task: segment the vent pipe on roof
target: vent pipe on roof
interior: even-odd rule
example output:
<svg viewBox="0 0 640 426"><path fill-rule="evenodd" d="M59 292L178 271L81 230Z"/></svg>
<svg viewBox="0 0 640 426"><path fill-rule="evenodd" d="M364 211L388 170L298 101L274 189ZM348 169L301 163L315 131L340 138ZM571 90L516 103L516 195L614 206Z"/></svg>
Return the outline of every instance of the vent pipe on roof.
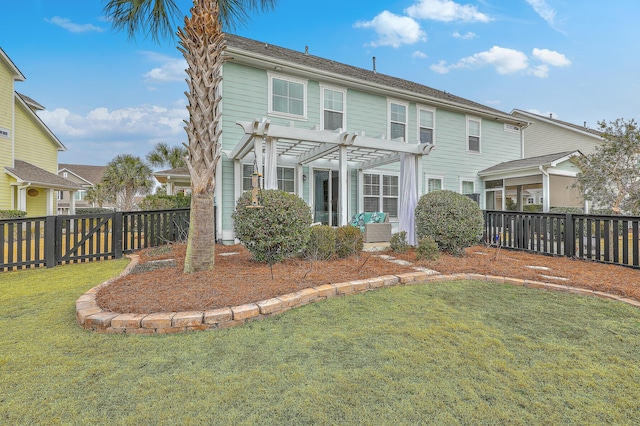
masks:
<svg viewBox="0 0 640 426"><path fill-rule="evenodd" d="M553 114L551 112L549 115L550 120L551 119L553 118Z"/></svg>
<svg viewBox="0 0 640 426"><path fill-rule="evenodd" d="M305 53L303 54L308 55L309 53L309 46L305 46Z"/></svg>
<svg viewBox="0 0 640 426"><path fill-rule="evenodd" d="M373 72L376 73L377 73L376 66L376 58L374 55L372 58L373 68Z"/></svg>
<svg viewBox="0 0 640 426"><path fill-rule="evenodd" d="M584 127L587 128L587 123L588 122L584 121Z"/></svg>

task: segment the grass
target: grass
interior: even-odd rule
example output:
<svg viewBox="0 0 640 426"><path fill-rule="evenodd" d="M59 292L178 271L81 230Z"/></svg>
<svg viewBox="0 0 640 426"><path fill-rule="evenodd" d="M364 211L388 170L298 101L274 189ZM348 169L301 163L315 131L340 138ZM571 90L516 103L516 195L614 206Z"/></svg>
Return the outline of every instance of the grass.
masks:
<svg viewBox="0 0 640 426"><path fill-rule="evenodd" d="M120 272L127 260L116 260L0 274L0 424L247 424L635 424L640 408L640 310L621 303L573 295L469 281L442 283L429 286L397 287L308 305L276 317L231 329L176 335L135 336L94 334L76 326L74 316L74 300L89 288Z"/></svg>

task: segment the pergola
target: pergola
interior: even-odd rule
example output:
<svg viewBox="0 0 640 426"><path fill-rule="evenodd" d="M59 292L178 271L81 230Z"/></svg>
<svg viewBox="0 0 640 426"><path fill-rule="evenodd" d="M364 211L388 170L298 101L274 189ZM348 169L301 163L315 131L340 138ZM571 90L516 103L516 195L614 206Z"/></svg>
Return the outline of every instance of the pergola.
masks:
<svg viewBox="0 0 640 426"><path fill-rule="evenodd" d="M400 161L399 196L399 211L400 229L413 235L413 215L418 193L422 194L422 156L430 154L433 144L408 143L401 139L390 140L380 137L376 138L367 136L363 133L347 132L340 130L332 131L294 127L293 122L290 126L275 125L269 120L264 118L251 121L237 121L244 134L228 157L239 164L242 159L252 158L259 171L264 168L263 184L265 189L277 189L277 164L294 164L298 169L298 195L302 195L302 167L337 169L339 178L338 225L348 224L348 173L353 170L362 171Z"/></svg>

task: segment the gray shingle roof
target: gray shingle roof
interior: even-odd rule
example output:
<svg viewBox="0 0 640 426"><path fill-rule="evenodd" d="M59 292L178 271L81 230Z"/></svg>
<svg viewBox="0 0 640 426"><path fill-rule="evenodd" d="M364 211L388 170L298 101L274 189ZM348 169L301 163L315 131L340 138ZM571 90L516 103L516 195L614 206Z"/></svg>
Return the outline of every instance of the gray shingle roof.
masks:
<svg viewBox="0 0 640 426"><path fill-rule="evenodd" d="M95 185L101 182L106 166L81 165L75 164L66 164L60 163L58 166L59 171L66 170L72 173L91 184Z"/></svg>
<svg viewBox="0 0 640 426"><path fill-rule="evenodd" d="M528 158L503 162L478 172L479 175L483 175L522 169L535 168L549 164L564 157L580 151L566 151L563 152Z"/></svg>
<svg viewBox="0 0 640 426"><path fill-rule="evenodd" d="M45 108L44 106L30 97L20 93L16 92L17 95L28 105L33 109L36 110L44 110Z"/></svg>
<svg viewBox="0 0 640 426"><path fill-rule="evenodd" d="M430 97L434 99L482 110L489 114L498 114L504 117L510 114L452 94L410 81L337 62L327 59L258 41L227 33L225 37L228 47L243 50L288 62L369 82L395 89L403 90Z"/></svg>
<svg viewBox="0 0 640 426"><path fill-rule="evenodd" d="M550 116L544 116L526 111L515 109L512 112L512 114L520 114L533 117L543 121L554 123L563 126L582 132L586 132L591 134L595 136L602 137L603 133L595 129L590 128L583 124L582 126L556 119Z"/></svg>
<svg viewBox="0 0 640 426"><path fill-rule="evenodd" d="M65 189L82 189L82 186L76 184L55 174L42 169L22 160L14 160L14 168L5 167L6 171L16 177L20 180L25 182L29 182L36 185L42 185L47 187L51 187Z"/></svg>

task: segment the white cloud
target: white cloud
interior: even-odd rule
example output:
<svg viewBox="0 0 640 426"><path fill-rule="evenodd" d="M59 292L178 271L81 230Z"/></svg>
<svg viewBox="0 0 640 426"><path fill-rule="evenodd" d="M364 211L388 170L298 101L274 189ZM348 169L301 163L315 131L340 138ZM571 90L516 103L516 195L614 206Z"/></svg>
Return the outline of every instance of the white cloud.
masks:
<svg viewBox="0 0 640 426"><path fill-rule="evenodd" d="M360 21L355 23L353 27L360 28L372 28L378 34L378 40L371 43L372 46L390 46L397 48L404 44L413 44L420 41L426 41L426 34L415 20L409 17L399 16L385 10L378 15L371 21Z"/></svg>
<svg viewBox="0 0 640 426"><path fill-rule="evenodd" d="M544 78L548 77L549 73L549 66L545 64L542 64L530 69L530 73L536 77L540 78Z"/></svg>
<svg viewBox="0 0 640 426"><path fill-rule="evenodd" d="M464 34L461 34L457 31L452 34L452 36L455 38L467 40L473 39L474 38L478 36L476 34L472 32L468 32Z"/></svg>
<svg viewBox="0 0 640 426"><path fill-rule="evenodd" d="M67 162L83 164L105 164L118 154L130 154L144 158L158 140L177 145L187 140L183 120L188 120L188 113L182 100L171 107L151 106L130 107L112 110L104 107L96 108L84 115L75 113L63 108L58 108L51 111L39 111L38 114L51 130L62 142L67 147L67 151L61 154L61 162Z"/></svg>
<svg viewBox="0 0 640 426"><path fill-rule="evenodd" d="M56 25L65 29L73 33L79 33L95 31L98 32L103 32L105 29L89 24L81 24L73 23L70 19L57 16L50 19L46 19L46 21L52 24Z"/></svg>
<svg viewBox="0 0 640 426"><path fill-rule="evenodd" d="M414 51L411 56L414 58L418 58L423 59L428 57L429 56L425 53L421 51Z"/></svg>
<svg viewBox="0 0 640 426"><path fill-rule="evenodd" d="M550 66L562 67L572 64L564 55L557 52L546 49L534 49L532 57L545 63L531 67L529 64L529 59L526 54L520 51L512 49L494 46L491 49L463 58L452 64L448 64L444 61L440 61L436 64L431 65L431 70L440 74L445 74L454 69L478 69L484 66L493 66L498 73L503 75L521 72L540 78L545 78L549 76Z"/></svg>
<svg viewBox="0 0 640 426"><path fill-rule="evenodd" d="M177 58L148 51L139 52L146 57L151 62L159 63L160 65L143 74L147 82L154 83L163 83L180 81L184 81L187 77L186 70L188 66L184 58Z"/></svg>
<svg viewBox="0 0 640 426"><path fill-rule="evenodd" d="M476 6L467 4L462 5L451 0L419 0L419 2L409 7L404 11L411 17L417 19L428 19L449 22L453 21L474 22L487 22L492 21L490 17L478 11Z"/></svg>
<svg viewBox="0 0 640 426"><path fill-rule="evenodd" d="M528 68L528 57L523 53L513 49L504 48L497 46L493 46L490 50L483 52L477 53L471 56L460 59L457 63L446 66L446 62L442 61L436 66L432 66L432 70L441 73L445 73L453 69L467 68L474 69L489 65L493 66L499 74L510 74L515 72L524 70Z"/></svg>
<svg viewBox="0 0 640 426"><path fill-rule="evenodd" d="M571 61L567 59L565 55L555 51L551 51L547 49L542 49L534 48L532 54L535 58L545 63L553 66L562 67L570 65Z"/></svg>
<svg viewBox="0 0 640 426"><path fill-rule="evenodd" d="M555 27L555 19L556 13L554 9L547 4L545 0L526 0L527 2L541 18L545 20L551 27Z"/></svg>

